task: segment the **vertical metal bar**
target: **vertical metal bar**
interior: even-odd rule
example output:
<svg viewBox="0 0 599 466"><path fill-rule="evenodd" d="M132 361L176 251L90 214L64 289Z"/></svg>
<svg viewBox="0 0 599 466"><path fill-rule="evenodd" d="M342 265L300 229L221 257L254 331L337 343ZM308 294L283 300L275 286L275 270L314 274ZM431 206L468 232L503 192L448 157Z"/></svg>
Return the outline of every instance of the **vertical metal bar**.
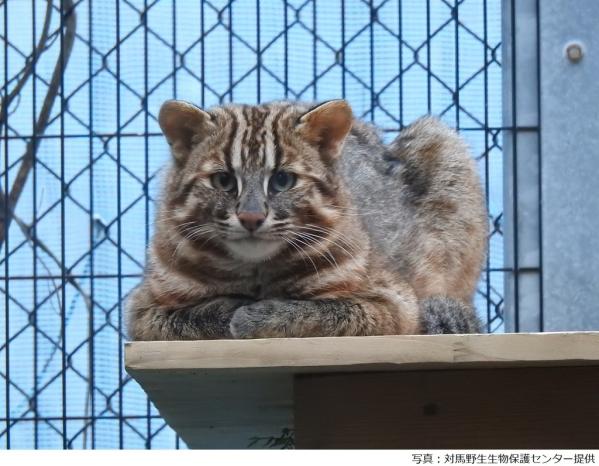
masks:
<svg viewBox="0 0 599 466"><path fill-rule="evenodd" d="M33 253L33 317L32 321L33 331L33 385L34 389L33 398L33 410L35 418L34 423L34 448L39 449L39 424L37 419L39 415L38 408L38 348L37 315L38 310L37 277L37 241L32 241ZM37 90L36 83L36 67L37 55L36 32L36 0L32 0L31 4L32 12L32 119L32 145L36 146L36 94ZM32 233L34 238L37 238L37 155L35 155L32 165L33 191L32 201L33 207Z"/></svg>
<svg viewBox="0 0 599 466"><path fill-rule="evenodd" d="M403 17L402 0L398 0L398 20L399 48L399 110L400 130L404 128L403 107L403 23L402 25Z"/></svg>
<svg viewBox="0 0 599 466"><path fill-rule="evenodd" d="M10 326L9 289L10 285L9 274L9 239L8 222L5 220L4 225L5 232L4 244L5 254L4 263L5 285L5 340L6 344L5 349L5 375L6 373L5 384L6 422L6 445L7 449L11 449L11 434L10 430L11 426L10 395ZM9 208L9 178L8 174L9 160L8 152L9 148L8 130L9 116L7 107L2 105L2 119L4 126L4 188L5 192L4 213L4 218L8 219L11 212ZM4 96L8 95L8 42L9 38L8 23L8 2L4 1Z"/></svg>
<svg viewBox="0 0 599 466"><path fill-rule="evenodd" d="M148 19L148 7L147 0L144 0L144 13L142 17L144 32L144 97L143 101L144 123L144 193L145 215L145 244L146 247L149 242L149 172L148 161L149 153L148 134L149 130L148 111ZM151 437L152 429L151 404L148 397L146 409L147 409L146 428L146 449L151 449L152 435ZM173 80L176 80L175 75L173 75ZM173 66L173 74L175 69Z"/></svg>
<svg viewBox="0 0 599 466"><path fill-rule="evenodd" d="M228 6L229 26L228 42L229 46L229 101L232 102L234 101L233 88L233 28L233 19L232 8L233 2L231 1Z"/></svg>
<svg viewBox="0 0 599 466"><path fill-rule="evenodd" d="M432 108L432 90L431 81L432 77L431 70L431 15L431 9L430 0L427 0L426 5L426 32L427 36L426 40L427 48L427 113L431 114Z"/></svg>
<svg viewBox="0 0 599 466"><path fill-rule="evenodd" d="M284 85L285 89L284 90L286 100L289 96L289 80L288 53L289 48L288 39L288 31L289 27L288 20L288 9L289 7L288 0L284 0L284 22L285 26L284 33Z"/></svg>
<svg viewBox="0 0 599 466"><path fill-rule="evenodd" d="M202 80L201 93L201 106L205 108L205 85L206 81L205 68L205 19L204 14L205 4L205 0L201 0L200 7L201 21L200 19L201 40L200 44L201 62L201 76Z"/></svg>
<svg viewBox="0 0 599 466"><path fill-rule="evenodd" d="M89 41L90 45L88 53L88 67L89 85L88 101L89 123L89 199L90 208L89 229L90 259L90 312L88 325L89 341L89 382L90 386L89 393L91 408L90 407L91 421L91 448L95 449L95 370L95 324L94 320L95 314L94 278L95 274L94 257L95 253L94 218L94 145L93 130L94 126L93 95L93 81L92 77L93 73L93 28L92 24L93 12L93 0L88 0L88 25Z"/></svg>
<svg viewBox="0 0 599 466"><path fill-rule="evenodd" d="M340 47L341 55L341 61L342 71L341 75L342 79L342 96L345 100L346 96L346 77L345 54L345 49L346 45L345 42L346 38L345 21L345 0L341 0L341 49Z"/></svg>
<svg viewBox="0 0 599 466"><path fill-rule="evenodd" d="M67 368L66 347L66 277L65 273L66 269L65 212L65 171L64 167L65 159L65 143L64 120L65 99L64 96L64 74L65 70L64 57L64 19L65 15L64 4L64 0L60 0L60 5L60 162L60 172L61 194L60 204L61 218L61 278L61 331L62 341L61 345L62 367L61 382L62 380L62 425L63 449L68 449L67 420L67 398L66 375Z"/></svg>
<svg viewBox="0 0 599 466"><path fill-rule="evenodd" d="M259 0L256 0L256 23L257 55L257 103L261 102L261 66L262 62L261 51L261 33L260 10L260 4Z"/></svg>
<svg viewBox="0 0 599 466"><path fill-rule="evenodd" d="M502 64L504 89L503 114L506 130L504 134L504 216L505 220L504 233L505 260L507 272L505 276L505 322L507 331L539 331L539 298L540 292L539 255L543 253L540 248L539 239L540 218L539 187L535 185L539 180L538 148L539 108L538 57L537 30L537 19L536 0L503 0L503 37L504 55ZM528 157L518 157L518 151L526 153Z"/></svg>
<svg viewBox="0 0 599 466"><path fill-rule="evenodd" d="M489 155L490 157L489 136L488 81L488 21L487 0L483 1L483 33L484 45L483 49L484 71L484 106L485 156L484 160L485 168L485 191L486 209L489 213L489 197L490 187L489 189L490 176ZM490 243L489 241L486 259L486 269L485 273L486 285L486 302L487 322L486 326L488 334L490 331L491 312L490 297L491 292L490 279Z"/></svg>
<svg viewBox="0 0 599 466"><path fill-rule="evenodd" d="M541 45L540 4L540 0L536 0L536 5L537 61L537 73L536 77L538 85L537 90L537 101L538 127L537 136L538 152L537 156L538 170L538 192L539 206L543 206L542 185L543 174L542 151L542 125L541 112L542 108L541 95ZM543 217L542 213L543 209L539 207L538 212L538 220L539 224L538 233L539 255L538 262L539 260L539 331L544 332L544 308L543 303L544 299L543 282Z"/></svg>
<svg viewBox="0 0 599 466"><path fill-rule="evenodd" d="M516 83L517 69L516 28L515 0L511 0L511 75L512 93L511 97L512 111L511 131L512 139L512 193L513 197L512 201L513 215L513 234L514 242L513 246L514 254L513 260L514 274L514 331L518 333L520 328L519 321L519 242L518 237L519 233L518 222L518 175L517 152L517 141L518 137L517 126L518 117L517 110L517 87Z"/></svg>
<svg viewBox="0 0 599 466"><path fill-rule="evenodd" d="M312 44L312 54L313 64L312 62L313 70L313 100L317 102L317 38L317 17L316 13L317 5L316 0L313 0L312 5L312 21L313 25Z"/></svg>
<svg viewBox="0 0 599 466"><path fill-rule="evenodd" d="M177 2L176 0L172 0L172 29L173 51L172 63L173 71L173 98L177 98L177 43L177 24L176 20Z"/></svg>
<svg viewBox="0 0 599 466"><path fill-rule="evenodd" d="M454 0L454 12L455 34L455 95L454 100L456 111L456 128L460 129L460 72L459 49L459 0Z"/></svg>
<svg viewBox="0 0 599 466"><path fill-rule="evenodd" d="M375 85L374 78L375 77L374 72L374 21L376 12L373 6L373 0L369 0L370 17L369 30L370 52L370 108L371 106L370 114L370 118L371 122L374 121L375 109L375 102L376 104L374 89Z"/></svg>
<svg viewBox="0 0 599 466"><path fill-rule="evenodd" d="M120 0L116 0L116 33L117 37L116 52L116 64L117 84L116 93L116 118L117 126L116 133L117 163L116 184L117 182L117 197L116 201L117 207L117 250L118 312L118 335L119 379L118 415L119 417L119 448L124 449L124 429L123 406L123 360L122 313L122 242L121 193L121 90L121 54L120 50L121 46L120 35Z"/></svg>

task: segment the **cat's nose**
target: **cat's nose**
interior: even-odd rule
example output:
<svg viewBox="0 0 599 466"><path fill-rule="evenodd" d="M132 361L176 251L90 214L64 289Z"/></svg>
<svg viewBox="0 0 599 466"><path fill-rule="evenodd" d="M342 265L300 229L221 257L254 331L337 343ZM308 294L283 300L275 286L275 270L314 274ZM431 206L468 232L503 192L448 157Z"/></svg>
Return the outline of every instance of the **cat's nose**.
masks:
<svg viewBox="0 0 599 466"><path fill-rule="evenodd" d="M251 232L257 230L265 221L266 217L263 213L257 212L239 212L237 215L240 222L244 228Z"/></svg>

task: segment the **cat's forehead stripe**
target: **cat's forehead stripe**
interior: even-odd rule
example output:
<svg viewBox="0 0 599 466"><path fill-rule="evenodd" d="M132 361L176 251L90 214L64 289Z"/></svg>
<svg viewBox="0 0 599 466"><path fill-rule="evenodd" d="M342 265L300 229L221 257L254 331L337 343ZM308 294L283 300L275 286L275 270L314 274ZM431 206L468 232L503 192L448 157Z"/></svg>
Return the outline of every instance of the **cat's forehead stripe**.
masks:
<svg viewBox="0 0 599 466"><path fill-rule="evenodd" d="M272 106L228 105L220 108L225 117L226 134L221 145L225 163L228 169L234 172L241 173L247 170L271 172L280 166L285 158L286 162L300 162L294 158L293 144L289 136L290 123L296 110L285 106Z"/></svg>
<svg viewBox="0 0 599 466"><path fill-rule="evenodd" d="M282 155L281 153L281 149L278 131L279 131L278 125L283 111L279 110L274 117L272 121L271 128L272 140L273 144L274 160L274 164L273 168L278 168L280 165Z"/></svg>
<svg viewBox="0 0 599 466"><path fill-rule="evenodd" d="M248 142L250 139L252 133L251 118L249 114L251 110L247 105L242 108L241 116L244 122L244 131L241 140L241 145L240 149L241 161L242 166L246 166L248 154L249 151Z"/></svg>
<svg viewBox="0 0 599 466"><path fill-rule="evenodd" d="M234 142L236 136L239 123L234 111L228 108L223 108L223 110L227 116L228 124L228 132L226 140L227 141L223 149L224 156L226 165L230 171L233 171L232 153Z"/></svg>
<svg viewBox="0 0 599 466"><path fill-rule="evenodd" d="M267 154L266 153L267 148L266 143L266 121L270 114L270 113L266 108L258 107L254 107L253 112L252 127L253 125L253 136L250 143L251 150L250 157L250 163L253 169L257 169L265 166Z"/></svg>
<svg viewBox="0 0 599 466"><path fill-rule="evenodd" d="M276 114L275 112L269 112L264 124L263 133L263 138L264 166L266 171L269 172L274 168L275 164L274 144L273 140L274 134L273 125L273 121Z"/></svg>
<svg viewBox="0 0 599 466"><path fill-rule="evenodd" d="M266 108L246 106L235 107L231 105L228 109L229 126L231 127L230 136L233 142L226 148L228 153L224 155L231 159L232 168L237 171L241 171L245 168L257 169L263 167L273 155L269 155L268 151L273 152L272 135L272 130L270 122L275 115Z"/></svg>
<svg viewBox="0 0 599 466"><path fill-rule="evenodd" d="M294 108L283 108L280 113L280 116L277 122L277 166L280 166L283 161L283 156L285 156L285 162L295 162L296 157L294 157L293 145L290 140L289 121L292 117L294 113Z"/></svg>
<svg viewBox="0 0 599 466"><path fill-rule="evenodd" d="M235 123L232 129L233 143L230 149L229 157L231 157L232 166L234 170L240 170L243 162L242 157L243 139L247 130L247 122L244 117L242 109L235 107L231 109L233 118L232 118Z"/></svg>

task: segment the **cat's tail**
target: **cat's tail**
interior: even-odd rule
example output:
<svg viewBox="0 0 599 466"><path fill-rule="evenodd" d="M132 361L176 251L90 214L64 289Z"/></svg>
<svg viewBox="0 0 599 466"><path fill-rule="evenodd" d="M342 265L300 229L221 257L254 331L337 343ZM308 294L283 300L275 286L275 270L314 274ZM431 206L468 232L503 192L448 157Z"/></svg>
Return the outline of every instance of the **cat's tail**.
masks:
<svg viewBox="0 0 599 466"><path fill-rule="evenodd" d="M481 333L482 325L473 307L469 305L452 298L446 297L432 297L424 299L420 304L421 328L423 334L452 334L475 333Z"/></svg>

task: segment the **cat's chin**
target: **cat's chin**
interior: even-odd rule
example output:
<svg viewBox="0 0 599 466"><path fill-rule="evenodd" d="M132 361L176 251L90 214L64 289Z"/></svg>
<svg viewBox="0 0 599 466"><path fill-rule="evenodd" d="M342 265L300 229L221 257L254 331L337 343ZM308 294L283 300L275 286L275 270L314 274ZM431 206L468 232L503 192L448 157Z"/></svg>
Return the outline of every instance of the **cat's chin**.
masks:
<svg viewBox="0 0 599 466"><path fill-rule="evenodd" d="M263 262L275 256L282 248L285 243L279 240L273 240L254 238L249 238L245 239L224 241L229 250L235 257L248 262Z"/></svg>

